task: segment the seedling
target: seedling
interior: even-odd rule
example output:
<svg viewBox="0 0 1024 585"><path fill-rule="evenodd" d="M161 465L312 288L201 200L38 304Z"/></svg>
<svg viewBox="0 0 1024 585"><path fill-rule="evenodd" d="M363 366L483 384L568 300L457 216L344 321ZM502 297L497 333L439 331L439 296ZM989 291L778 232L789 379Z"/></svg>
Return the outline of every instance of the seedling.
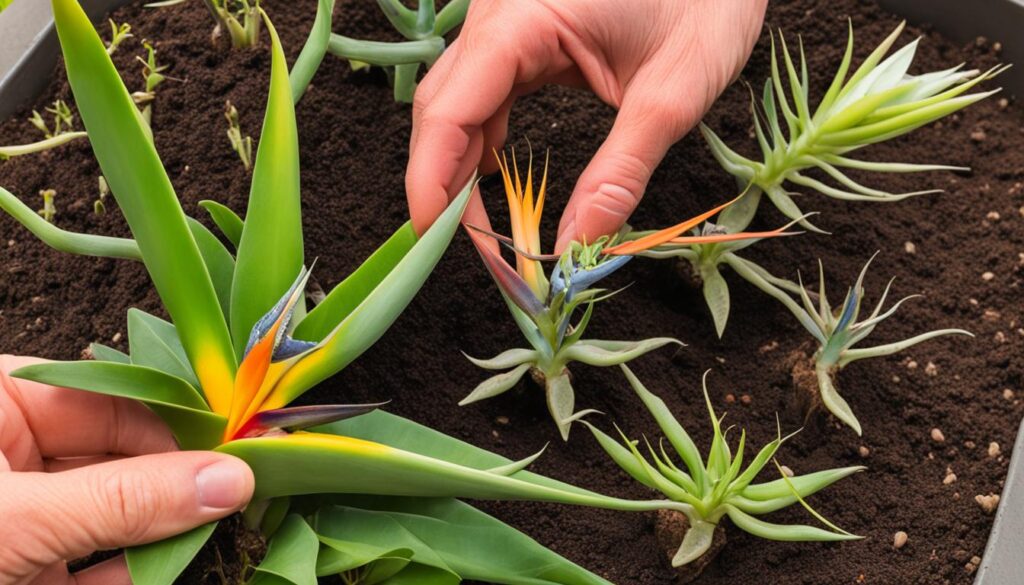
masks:
<svg viewBox="0 0 1024 585"><path fill-rule="evenodd" d="M57 100L50 106L43 110L52 116L53 124L52 129L44 117L37 110L33 110L33 114L28 121L44 135L45 139L31 144L10 146L0 146L0 162L13 157L36 153L52 149L87 135L86 132L74 131L74 115L67 103L62 100Z"/></svg>
<svg viewBox="0 0 1024 585"><path fill-rule="evenodd" d="M375 66L384 68L393 83L395 101L411 103L416 89L416 79L421 66L431 67L446 48L445 36L464 22L470 0L451 0L438 12L434 0L419 0L415 11L408 8L399 0L376 0L389 21L407 41L394 43L355 39L331 32L331 23L335 0L319 0L317 15L308 39L291 72L293 92L297 99L304 93L327 52L347 60L354 69Z"/></svg>
<svg viewBox="0 0 1024 585"><path fill-rule="evenodd" d="M227 133L232 149L237 153L244 167L247 171L251 169L252 161L252 140L250 136L243 137L240 127L238 111L232 103L226 101L225 116L229 125Z"/></svg>
<svg viewBox="0 0 1024 585"><path fill-rule="evenodd" d="M144 91L132 93L132 99L140 109L143 118L151 127L152 119L152 104L156 97L156 88L169 78L162 74L169 66L157 64L156 55L157 51L151 43L144 40L143 45L147 53L146 59L135 57L142 65L142 74L145 84Z"/></svg>
<svg viewBox="0 0 1024 585"><path fill-rule="evenodd" d="M111 30L111 41L107 45L107 51L108 55L113 55L121 43L125 40L132 37L130 24L124 23L117 25L113 19L109 19L109 23Z"/></svg>
<svg viewBox="0 0 1024 585"><path fill-rule="evenodd" d="M38 215L44 219L48 223L53 224L57 211L54 203L56 195L56 191L52 189L48 189L46 190L41 190L40 195L43 200L43 207L37 211Z"/></svg>
<svg viewBox="0 0 1024 585"><path fill-rule="evenodd" d="M897 342L866 348L853 347L867 338L878 324L892 316L904 302L921 295L912 295L905 297L883 311L884 305L894 279L890 280L876 306L866 319L858 321L865 294L862 282L873 257L863 267L854 286L848 290L843 304L834 311L829 303L825 288L823 267L819 261L819 282L816 307L809 291L800 284L799 295L801 302L797 303L792 296L743 264L733 264L738 273L781 302L790 310L804 328L814 337L818 346L811 359L818 388L809 391L820 403L840 420L861 434L861 426L845 399L838 392L835 379L839 371L854 361L891 355L928 340L945 335L965 335L973 337L971 333L962 329L944 329L931 331ZM798 391L809 390L798 387Z"/></svg>
<svg viewBox="0 0 1024 585"><path fill-rule="evenodd" d="M184 212L148 131L91 22L76 0L53 0L54 16L71 85L98 162L134 237L130 239L77 234L56 228L30 212L11 194L0 188L0 206L48 244L73 253L142 261L171 321L134 309L128 315L129 355L98 344L91 347L95 360L38 364L10 373L14 377L139 400L162 419L183 449L212 449L242 458L255 472L255 494L246 518L271 537L267 558L256 570L277 575L281 566L304 571L296 582L309 583L320 564L321 547L308 522L282 522L292 508L291 495L336 494L337 501L357 500L370 512L401 508L427 519L446 517L442 506L452 498L538 500L633 511L685 508L675 501L634 501L608 497L522 471L535 457L515 463L377 409L381 404L287 406L301 395L348 365L382 336L422 286L456 232L475 183L470 182L421 238L408 222L317 306L307 310L303 293L310 273L303 251L298 137L285 57L273 25L265 20L271 41L272 59L267 111L254 162L248 212L244 219L222 205L204 204L230 246ZM458 544L471 560L452 576L428 581L454 583L465 574L487 582L540 582L537 566L552 567L572 584L603 584L604 580L541 548L501 549L518 538L512 529L493 520L487 523L486 536ZM170 585L214 531L212 523L165 541L126 551L126 563L136 585ZM434 547L461 537L468 518L435 522L423 541ZM369 533L353 544L365 560L334 572L353 569L380 558ZM404 575L405 582L423 582L425 558L414 556L415 569ZM498 554L479 554L486 540Z"/></svg>
<svg viewBox="0 0 1024 585"><path fill-rule="evenodd" d="M670 344L683 345L677 339L655 338L637 342L582 339L596 303L611 297L614 293L594 287L596 283L623 266L634 256L669 241L728 207L729 203L655 234L620 244L618 236L601 238L591 244L573 242L562 255L544 255L541 248L539 231L547 187L547 161L539 187L535 191L531 157L524 182L519 174L513 150L511 169L505 156L498 157L509 207L512 237L508 238L474 228L474 241L485 264L503 295L516 323L530 344L531 349L512 349L488 360L469 358L475 364L488 370L510 370L485 380L459 403L464 405L501 394L513 388L528 371L537 383L544 384L548 408L563 438L567 441L572 422L591 411L575 412L575 398L567 365L575 361L602 367L619 365ZM486 245L486 236L495 238L514 251L517 263L515 269ZM542 261L555 261L550 278L546 277ZM700 240L711 242L725 239L716 235ZM582 315L574 322L578 310Z"/></svg>
<svg viewBox="0 0 1024 585"><path fill-rule="evenodd" d="M203 0L215 23L215 27L211 33L211 40L215 45L225 30L228 34L233 48L251 48L256 46L259 39L262 21L260 14L260 0ZM188 0L166 0L145 4L146 8L158 8L179 5Z"/></svg>
<svg viewBox="0 0 1024 585"><path fill-rule="evenodd" d="M94 201L94 213L97 215L101 215L106 213L105 200L109 193L109 187L104 177L101 175L98 179L98 199Z"/></svg>
<svg viewBox="0 0 1024 585"><path fill-rule="evenodd" d="M623 443L617 441L590 423L584 422L607 454L635 480L683 505L689 528L671 562L674 567L681 567L693 562L706 553L712 545L714 532L725 515L740 529L761 538L786 541L847 541L861 538L824 521L829 530L803 525L782 525L765 522L755 517L782 509L798 502L806 506L805 499L839 480L866 469L859 466L834 469L788 478L758 484L752 483L787 439L779 432L776 439L764 446L744 469L745 430L741 434L735 455L731 450L721 424L724 417L717 416L708 394L706 373L702 383L705 400L714 436L705 462L692 439L661 399L646 388L626 365L622 369L633 389L657 422L669 444L684 465L678 466L666 449L664 440L659 441L657 450L645 439L646 450L655 464L649 463L637 441L629 439L619 430Z"/></svg>

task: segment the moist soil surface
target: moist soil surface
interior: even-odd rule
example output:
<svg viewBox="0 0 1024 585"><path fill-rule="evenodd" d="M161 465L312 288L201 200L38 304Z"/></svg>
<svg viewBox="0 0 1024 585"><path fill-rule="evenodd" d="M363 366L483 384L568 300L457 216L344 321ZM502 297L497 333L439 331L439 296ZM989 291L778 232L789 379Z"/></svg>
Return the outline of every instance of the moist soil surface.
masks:
<svg viewBox="0 0 1024 585"><path fill-rule="evenodd" d="M810 234L755 245L746 254L779 276L814 275L819 257L826 264L828 283L839 298L874 251L880 251L865 282L871 304L892 275L896 297L921 293L873 335L876 342L890 342L938 327L967 327L977 338L946 337L887 358L858 362L839 374L839 387L864 425L863 438L827 419L792 439L779 453L780 461L798 473L863 463L870 469L810 499L819 512L865 540L840 544L766 542L727 525L728 544L700 579L703 584L971 583L974 557L981 556L993 522L973 497L1002 491L1014 433L1024 411L1019 398L1024 367L1021 279L1024 260L1024 142L1018 105L995 97L906 137L865 150L867 159L969 166L973 171L860 177L871 185L894 192L939 188L946 192L890 204L844 203L811 193L798 200L832 236ZM608 494L638 499L654 495L621 472L581 427L565 445L548 417L540 391L528 381L499 398L461 408L455 403L487 376L459 352L485 357L524 343L467 237L460 233L421 293L381 341L347 369L305 396L306 402L392 401L389 410L517 460L550 445L533 470ZM700 293L671 261L638 260L614 276L608 286L633 285L596 309L589 337L632 340L664 335L679 337L688 347L660 350L630 365L649 388L661 395L705 450L711 437L699 381L707 368L711 401L758 447L775 437L777 412L785 433L805 424L794 402L790 357L809 337L783 307L729 272L733 311L724 339L718 340ZM347 64L329 56L298 108L307 255L319 258L316 275L325 288L335 285L407 218L403 183L411 109L393 101L383 72L351 72ZM211 197L243 213L250 180L225 137L224 101L239 107L243 132L258 138L269 68L266 45L250 52L211 46L209 18L199 1L159 11L127 6L113 16L132 25L134 35L114 56L132 91L141 89L141 38L153 41L171 79L158 89L153 118L156 144L188 214L207 220L196 202ZM126 349L125 311L132 306L160 313L158 299L139 263L68 256L49 249L4 214L0 219L0 325L0 351L76 360L91 341ZM672 583L674 575L654 534L655 516L525 503L483 502L479 506L616 584L649 585ZM508 136L551 151L549 214L542 227L547 242L554 242L558 213L613 122L615 111L585 92L548 87L517 102ZM804 36L815 95L820 95L840 61L849 17L856 31L860 59L900 22L869 1L804 1L772 3L763 34L740 80L759 88L770 71L767 25ZM0 163L0 184L40 208L39 190L57 189L58 226L111 235L129 235L113 200L104 216L92 213L99 171L87 142L79 141L54 151ZM735 183L714 161L697 132L676 144L658 170L631 224L643 228L664 227L734 196ZM597 425L617 424L632 437L660 435L617 369L573 368L578 407L604 411ZM955 45L925 28L909 28L902 43L924 34L913 73L965 63L983 70L1001 61L997 44L985 40ZM731 145L745 153L755 149L747 86L739 82L728 89L704 120ZM359 37L398 40L372 2L340 1L334 30ZM280 6L266 2L290 57L296 56L315 13L315 0L296 0ZM229 574L239 570L231 527L188 574L187 583L220 583L218 555ZM25 143L41 137L26 121L28 109L0 125L0 144ZM482 186L499 232L506 227L499 184L491 177ZM57 98L72 99L60 64L49 88L34 105L40 109ZM797 505L767 518L775 522L816 523ZM783 219L766 203L755 227L776 227ZM892 547L897 530L910 535L904 548ZM998 457L987 454L993 441L1003 448ZM932 428L940 428L944 442L932 440Z"/></svg>

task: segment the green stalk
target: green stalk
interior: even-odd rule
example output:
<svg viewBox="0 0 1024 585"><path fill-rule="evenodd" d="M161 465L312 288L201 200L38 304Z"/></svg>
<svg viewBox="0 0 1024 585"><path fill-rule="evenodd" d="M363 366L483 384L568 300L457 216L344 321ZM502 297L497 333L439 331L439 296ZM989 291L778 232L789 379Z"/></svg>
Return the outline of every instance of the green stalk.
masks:
<svg viewBox="0 0 1024 585"><path fill-rule="evenodd" d="M293 100L297 103L305 92L327 53L331 35L332 17L335 5L335 0L319 0L316 16L308 38L293 66L290 75Z"/></svg>
<svg viewBox="0 0 1024 585"><path fill-rule="evenodd" d="M41 152L55 148L76 139L87 137L87 133L83 131L76 132L68 132L54 136L38 142L23 145L5 146L0 147L0 161L13 157Z"/></svg>
<svg viewBox="0 0 1024 585"><path fill-rule="evenodd" d="M445 49L445 42L443 38L434 38L396 43L391 43L353 39L339 34L331 34L327 49L333 55L350 60L363 62L378 66L394 66L413 63L423 63L431 66Z"/></svg>

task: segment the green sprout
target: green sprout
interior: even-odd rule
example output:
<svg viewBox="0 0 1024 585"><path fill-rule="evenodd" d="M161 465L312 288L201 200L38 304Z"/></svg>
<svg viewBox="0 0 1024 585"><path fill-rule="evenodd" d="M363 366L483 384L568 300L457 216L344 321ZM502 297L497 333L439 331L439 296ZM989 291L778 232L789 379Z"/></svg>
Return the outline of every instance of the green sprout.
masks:
<svg viewBox="0 0 1024 585"><path fill-rule="evenodd" d="M98 179L98 198L94 202L94 213L97 215L101 215L106 213L106 209L104 201L109 194L109 187L105 178L101 175Z"/></svg>
<svg viewBox="0 0 1024 585"><path fill-rule="evenodd" d="M107 45L107 51L108 55L113 55L121 43L127 39L133 37L130 24L124 23L117 25L113 19L109 19L109 23L111 30L111 41Z"/></svg>
<svg viewBox="0 0 1024 585"><path fill-rule="evenodd" d="M47 223L53 224L57 211L54 201L57 193L52 189L47 189L45 190L41 190L39 193L43 200L43 207L37 211L38 215Z"/></svg>
<svg viewBox="0 0 1024 585"><path fill-rule="evenodd" d="M790 220L808 230L822 232L807 220L815 214L801 212L786 187L788 182L840 200L855 201L893 202L939 190L892 193L864 186L847 175L847 170L887 173L905 173L944 170L963 171L967 168L947 165L865 161L849 157L852 151L895 138L960 110L999 91L966 92L1006 70L998 66L983 72L958 67L917 75L908 74L919 40L912 42L885 58L903 29L902 23L849 75L853 50L853 33L851 25L844 57L831 83L815 110L811 107L807 64L800 44L799 72L780 31L781 61L773 38L770 78L765 83L760 102L752 98L754 127L762 158L754 161L730 149L707 125L700 128L716 160L745 188L745 195L721 215L717 223L704 225L697 233L738 234L749 229L764 194ZM662 258L677 257L688 261L699 278L719 336L723 335L728 319L730 300L728 287L719 270L723 264L732 268L740 275L755 273L778 288L799 294L800 286L772 275L756 264L740 257L737 252L762 238L711 244L669 243L645 255ZM831 185L806 173L815 168L839 186Z"/></svg>
<svg viewBox="0 0 1024 585"><path fill-rule="evenodd" d="M654 463L650 464L636 441L631 441L619 430L623 445L590 423L583 421L609 456L635 480L683 505L689 528L672 560L673 567L681 567L698 559L711 547L715 530L722 518L726 516L739 528L760 538L785 541L846 541L860 538L825 522L830 530L804 525L782 525L765 522L755 517L782 509L798 502L805 505L804 499L839 480L866 469L859 466L825 470L804 475L756 484L754 480L788 438L781 435L762 448L744 470L745 431L741 432L736 452L732 452L721 424L723 418L717 415L709 399L705 374L703 384L704 396L713 431L713 437L706 462L689 435L660 398L648 390L624 364L622 369L634 390L654 418L685 469L681 468L670 456L663 441L659 442L657 451L645 438L646 449Z"/></svg>
<svg viewBox="0 0 1024 585"><path fill-rule="evenodd" d="M317 15L308 39L292 70L291 76L294 95L298 100L307 88L326 53L348 60L353 69L375 66L384 68L393 84L395 101L411 103L416 89L416 79L421 66L431 67L446 49L445 36L464 22L470 0L451 0L438 12L435 0L419 0L415 11L404 6L400 0L376 0L389 22L407 41L392 43L355 39L331 32L331 23L335 0L319 0Z"/></svg>
<svg viewBox="0 0 1024 585"><path fill-rule="evenodd" d="M215 23L211 36L211 41L216 43L226 29L233 48L251 48L256 46L259 39L262 21L260 14L260 0L203 0ZM145 8L161 8L182 4L188 0L165 0L146 4Z"/></svg>
<svg viewBox="0 0 1024 585"><path fill-rule="evenodd" d="M135 57L142 65L142 75L145 85L144 91L133 93L131 97L140 110L143 118L149 126L152 122L152 104L156 97L156 88L169 78L162 73L169 67L165 65L159 65L156 58L157 51L151 43L144 40L143 45L147 53L147 58Z"/></svg>
<svg viewBox="0 0 1024 585"><path fill-rule="evenodd" d="M0 146L0 162L16 156L21 156L50 150L79 138L87 137L87 132L74 130L74 115L66 102L58 99L50 106L43 110L52 115L53 127L48 124L42 114L35 110L28 121L44 135L45 139L37 142L23 145L7 146Z"/></svg>
<svg viewBox="0 0 1024 585"><path fill-rule="evenodd" d="M944 329L931 331L901 341L865 348L853 347L868 337L878 324L892 316L904 302L921 295L906 296L882 312L894 279L890 280L876 306L865 319L858 321L865 292L862 283L873 257L862 268L855 285L848 290L842 305L833 310L828 300L824 283L824 269L819 261L819 289L816 294L817 307L811 297L814 293L804 288L801 280L798 292L801 302L797 303L791 295L749 267L749 263L732 263L733 268L743 277L785 305L819 345L812 358L817 386L814 392L822 405L844 423L853 428L859 436L863 429L849 405L836 389L835 379L839 371L854 361L891 355L928 340L945 335L965 335L973 337L972 333L962 329Z"/></svg>
<svg viewBox="0 0 1024 585"><path fill-rule="evenodd" d="M225 116L228 122L229 126L227 133L232 149L237 153L244 167L247 171L251 169L252 161L252 138L248 136L243 137L240 127L238 111L230 101L226 101Z"/></svg>

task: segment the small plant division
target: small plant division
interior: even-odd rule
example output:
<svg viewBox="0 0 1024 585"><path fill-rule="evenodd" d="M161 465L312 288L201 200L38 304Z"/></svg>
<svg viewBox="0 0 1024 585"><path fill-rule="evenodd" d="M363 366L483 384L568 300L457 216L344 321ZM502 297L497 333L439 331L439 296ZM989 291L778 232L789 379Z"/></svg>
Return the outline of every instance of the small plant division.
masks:
<svg viewBox="0 0 1024 585"><path fill-rule="evenodd" d="M722 213L717 222L698 227L694 234L736 234L748 229L764 196L784 215L806 230L823 233L796 204L786 185L792 184L842 201L893 202L942 191L934 189L895 194L863 185L850 177L848 172L905 173L969 170L955 165L865 161L849 156L853 151L899 137L995 94L1001 89L968 93L981 83L997 76L1007 68L1000 65L983 72L958 67L916 75L908 74L920 39L915 40L886 57L905 26L901 23L851 74L853 31L851 23L844 57L828 88L816 107L811 106L808 69L801 41L799 64L794 60L781 32L772 40L771 73L758 100L752 96L751 110L761 157L758 161L738 154L706 125L699 126L717 162L746 189L746 195ZM761 280L798 295L801 289L796 283L769 274L767 270L737 253L759 239L740 242L701 244L669 243L645 255L663 258L676 257L687 261L700 282L719 337L725 332L730 306L729 287L719 271L724 265L763 290ZM810 170L821 171L831 184L808 174ZM754 273L761 278L747 278Z"/></svg>
<svg viewBox="0 0 1024 585"><path fill-rule="evenodd" d="M227 131L227 136L232 148L238 155L244 167L247 171L251 170L252 164L252 139L249 135L243 137L239 122L239 113L232 103L228 101L225 106L225 118L227 119L229 127Z"/></svg>
<svg viewBox="0 0 1024 585"><path fill-rule="evenodd" d="M593 314L595 304L613 296L614 292L593 287L596 283L628 263L633 256L665 243L684 238L681 234L727 208L732 201L665 230L620 244L618 236L603 237L591 244L573 242L562 255L545 255L541 250L540 226L547 190L547 161L538 188L534 186L532 154L528 163L525 179L520 175L513 150L511 167L506 157L497 155L510 215L512 238L501 236L470 226L476 247L530 348L510 349L490 359L468 358L475 364L487 370L507 370L480 383L459 405L465 405L502 394L515 386L527 373L544 388L548 409L564 440L568 440L572 422L592 411L575 411L575 395L567 366L571 361L602 367L620 365L666 345L683 343L673 338L663 337L634 342L584 339L583 335ZM515 253L515 269L487 245L487 237L496 239ZM691 241L715 242L738 237L733 235L712 235ZM555 263L549 278L543 265L544 260ZM578 311L583 314L574 322ZM753 237L742 233L739 237Z"/></svg>
<svg viewBox="0 0 1024 585"><path fill-rule="evenodd" d="M210 37L212 43L216 44L226 30L232 48L237 49L252 48L258 45L262 22L260 14L260 0L202 0L213 19L215 24ZM146 4L146 8L160 8L179 5L189 0L166 0Z"/></svg>
<svg viewBox="0 0 1024 585"><path fill-rule="evenodd" d="M445 36L464 22L470 0L451 0L438 12L435 0L418 0L416 10L409 9L399 0L377 0L378 5L391 24L407 40L394 43L355 39L332 32L332 17L336 0L319 0L317 15L307 40L291 72L292 88L296 100L300 99L327 53L347 60L354 70L370 66L383 67L392 81L395 101L411 103L415 92L420 66L431 67L446 48Z"/></svg>
<svg viewBox="0 0 1024 585"><path fill-rule="evenodd" d="M836 377L841 370L854 361L891 355L928 340L947 335L963 335L974 337L969 331L953 328L930 331L904 340L871 347L853 347L868 338L878 324L893 316L903 303L920 295L904 297L886 309L885 302L895 278L890 280L874 308L866 318L860 320L865 294L863 282L874 255L863 267L854 285L849 288L842 304L834 309L829 302L824 283L824 268L819 261L819 284L816 304L811 297L812 292L805 289L801 280L799 287L799 304L791 295L753 271L742 275L786 306L804 328L814 337L817 347L806 366L802 361L795 364L794 375L798 392L810 394L809 406L812 410L820 404L858 434L862 434L861 425L849 405L836 389ZM804 367L813 372L814 385L808 383L811 377L802 375Z"/></svg>
<svg viewBox="0 0 1024 585"><path fill-rule="evenodd" d="M56 191L52 189L40 190L40 195L43 201L43 207L37 211L38 215L47 223L53 224L57 214L57 210L55 205Z"/></svg>
<svg viewBox="0 0 1024 585"><path fill-rule="evenodd" d="M646 438L642 447L637 440L628 440L620 429L621 443L588 422L583 421L605 451L625 472L642 484L685 506L684 515L688 525L670 564L677 568L695 562L711 549L721 519L727 516L736 527L761 538L788 541L843 541L861 538L839 528L821 517L805 503L806 498L842 479L865 469L859 466L826 470L789 478L784 473L780 479L764 483L753 482L788 438L781 435L763 447L744 469L746 432L742 431L735 454L730 448L726 434L721 425L723 418L715 412L708 394L705 375L702 382L704 396L713 431L711 446L705 460L690 436L661 399L646 388L625 364L622 369L632 388L656 421L665 437L655 448ZM788 507L798 502L824 523L828 530L804 525L784 525L768 523L755 517ZM677 465L664 446L666 439L683 465ZM654 463L650 463L641 450L646 451Z"/></svg>
<svg viewBox="0 0 1024 585"><path fill-rule="evenodd" d="M152 104L156 97L156 88L168 79L163 73L169 66L158 64L156 57L157 51L150 41L143 40L143 45L147 55L145 59L137 57L142 66L141 74L144 80L144 90L132 94L132 99L138 107L147 125L152 125Z"/></svg>
<svg viewBox="0 0 1024 585"><path fill-rule="evenodd" d="M106 213L105 201L109 193L109 187L104 177L101 175L98 179L98 197L94 202L93 206L95 215L101 215Z"/></svg>
<svg viewBox="0 0 1024 585"><path fill-rule="evenodd" d="M121 43L127 39L133 37L130 24L124 23L119 25L112 19L108 20L111 30L111 41L107 45L107 51L108 55L113 55Z"/></svg>

